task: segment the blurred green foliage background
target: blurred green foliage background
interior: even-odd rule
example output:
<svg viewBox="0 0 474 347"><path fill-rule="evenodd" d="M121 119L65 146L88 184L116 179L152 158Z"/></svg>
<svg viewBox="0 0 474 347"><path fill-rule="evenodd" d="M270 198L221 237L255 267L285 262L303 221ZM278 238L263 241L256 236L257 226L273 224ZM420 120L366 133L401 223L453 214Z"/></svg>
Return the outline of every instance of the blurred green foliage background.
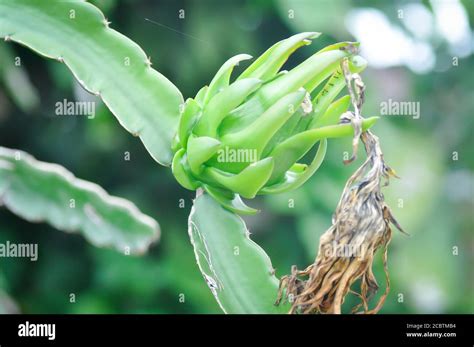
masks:
<svg viewBox="0 0 474 347"><path fill-rule="evenodd" d="M362 54L369 62L369 67L362 75L367 87L366 116L380 115L381 103L390 100L420 102L420 119L409 116L383 116L373 130L380 137L387 162L396 170L402 180L393 180L385 190L386 198L398 220L412 236L407 237L395 231L389 250L391 289L382 313L474 313L473 173L474 161L473 133L474 129L474 5L472 1L443 0L437 1L313 0L195 1L95 0L114 28L137 42L151 58L154 67L179 87L185 97L193 96L201 86L206 85L223 62L234 54L245 53L257 56L274 43L300 31L319 31L325 34L292 56L287 66L293 66L327 44L348 40L361 40ZM106 188L108 192L134 201L140 209L158 220L162 229L162 240L143 257L124 256L113 251L93 248L81 237L60 232L44 224L30 224L0 208L0 241L39 243L39 258L36 263L25 259L0 258L0 311L32 313L216 313L220 312L197 267L187 233L187 218L194 193L182 189L174 180L170 172L153 161L139 140L128 134L99 100L83 91L62 63L45 60L25 48L9 43L0 43L0 145L28 151L40 160L59 163L81 178L96 182ZM269 253L278 276L286 274L294 263L301 269L314 261L319 237L331 225L331 216L347 179L365 157L361 151L357 162L345 167L342 163L344 154L351 151L350 139L330 141L327 157L321 168L305 186L292 193L258 199L250 203L264 210L258 216L246 218L253 239ZM54 115L55 103L64 100L97 100L96 117ZM383 293L385 283L379 254L376 266L376 274ZM15 57L21 57L21 66L15 66ZM355 304L355 298L348 298L346 305ZM130 152L130 161L125 160L126 152Z"/></svg>

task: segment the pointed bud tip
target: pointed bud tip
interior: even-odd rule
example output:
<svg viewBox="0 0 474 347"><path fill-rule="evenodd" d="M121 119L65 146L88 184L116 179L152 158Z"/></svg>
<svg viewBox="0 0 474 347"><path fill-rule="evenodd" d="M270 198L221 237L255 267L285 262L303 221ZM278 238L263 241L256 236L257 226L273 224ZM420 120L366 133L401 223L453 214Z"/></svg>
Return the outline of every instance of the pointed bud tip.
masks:
<svg viewBox="0 0 474 347"><path fill-rule="evenodd" d="M357 69L364 69L367 67L368 63L368 61L359 55L355 55L350 61L351 65Z"/></svg>
<svg viewBox="0 0 474 347"><path fill-rule="evenodd" d="M318 38L321 34L321 32L306 32L301 34L305 35L306 33L308 39L313 39Z"/></svg>
<svg viewBox="0 0 474 347"><path fill-rule="evenodd" d="M241 60L246 60L253 59L253 56L248 54L243 53L245 54L240 54L239 56Z"/></svg>
<svg viewBox="0 0 474 347"><path fill-rule="evenodd" d="M302 41L304 44L305 45L310 45L312 42L312 40L317 38L322 34L319 32L304 32L299 35L306 36Z"/></svg>

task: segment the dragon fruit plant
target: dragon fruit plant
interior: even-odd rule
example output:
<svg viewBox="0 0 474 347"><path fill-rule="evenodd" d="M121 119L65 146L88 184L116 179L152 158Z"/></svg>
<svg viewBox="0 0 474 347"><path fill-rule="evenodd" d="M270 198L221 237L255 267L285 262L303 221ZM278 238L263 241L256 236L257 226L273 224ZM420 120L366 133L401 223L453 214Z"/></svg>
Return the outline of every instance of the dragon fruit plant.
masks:
<svg viewBox="0 0 474 347"><path fill-rule="evenodd" d="M204 278L223 311L227 313L285 313L290 311L291 302L276 303L279 281L264 250L252 241L241 215L259 213L241 199L252 199L258 195L276 194L297 189L315 173L325 158L328 138L354 137L356 127L339 119L347 113L352 101L350 94L337 98L347 85L341 63L346 63L352 74L359 74L366 66L366 61L357 54L357 43L341 42L321 49L289 71L281 70L289 56L298 49L309 45L320 34L313 32L300 33L276 43L256 59L246 54L239 54L226 61L206 86L185 101L175 85L151 67L151 61L137 44L109 27L109 23L100 11L90 3L79 1L0 0L0 37L30 48L41 55L67 65L78 82L88 91L99 96L126 130L141 140L153 159L171 170L178 183L187 189L197 192L188 223L188 231L198 264ZM112 247L122 252L143 253L160 234L159 224L152 218L143 214L130 201L110 196L97 185L78 179L58 165L44 163L19 150L0 148L0 203L17 215L33 222L44 221L61 230L78 232L95 245ZM366 131L376 122L377 117L361 119L359 131ZM304 164L301 159L317 145L318 149L309 163ZM247 66L239 76L232 76L233 68L238 64Z"/></svg>

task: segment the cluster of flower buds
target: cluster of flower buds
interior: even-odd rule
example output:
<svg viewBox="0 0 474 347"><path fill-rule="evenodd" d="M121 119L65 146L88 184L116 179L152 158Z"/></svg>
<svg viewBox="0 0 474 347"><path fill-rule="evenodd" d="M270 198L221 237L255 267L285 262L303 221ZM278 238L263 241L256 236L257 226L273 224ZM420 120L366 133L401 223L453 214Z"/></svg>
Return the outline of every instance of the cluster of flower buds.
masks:
<svg viewBox="0 0 474 347"><path fill-rule="evenodd" d="M358 73L366 67L366 61L356 54L357 43L343 42L329 46L319 51L289 71L280 70L291 54L297 49L308 44L320 34L309 32L296 35L275 44L258 58L231 83L230 79L233 68L241 62L252 57L245 54L235 56L224 63L210 83L199 91L195 97L188 99L183 106L177 133L173 146L174 156L172 166L173 174L182 186L191 190L202 188L226 208L240 214L252 214L258 212L244 203L241 198L251 199L260 194L272 194L296 189L309 179L319 167L326 153L327 138L350 137L355 133L351 124L340 124L339 117L348 110L350 103L349 95L336 99L345 86L344 75L341 70L341 60L348 59L351 72ZM307 163L298 162L319 142L319 147L312 160ZM374 124L377 117L363 120L362 129L366 130Z"/></svg>

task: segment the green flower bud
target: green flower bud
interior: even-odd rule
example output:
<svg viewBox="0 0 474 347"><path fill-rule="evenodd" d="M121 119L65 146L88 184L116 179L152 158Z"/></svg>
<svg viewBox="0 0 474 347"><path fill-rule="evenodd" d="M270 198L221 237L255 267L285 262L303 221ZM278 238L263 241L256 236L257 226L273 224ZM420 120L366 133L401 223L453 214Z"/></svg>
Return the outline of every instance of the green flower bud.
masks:
<svg viewBox="0 0 474 347"><path fill-rule="evenodd" d="M250 199L260 194L272 194L296 189L312 176L322 163L326 152L327 138L348 137L354 135L351 124L339 124L339 117L349 108L350 100L348 95L334 101L345 85L340 65L343 59L349 59L352 72L361 72L367 63L354 52L355 43L344 42L329 46L316 53L290 71L280 71L281 67L295 50L309 43L320 34L308 32L295 35L274 45L258 58L232 83L230 78L234 67L242 61L250 59L250 55L242 54L231 58L220 68L210 84L199 91L195 98L187 100L183 107L173 148L175 154L172 165L173 174L182 186L191 190L202 188L227 209L244 214L252 214L259 211L246 206L240 197ZM299 162L318 142L319 148L310 164ZM375 123L376 117L364 120L363 129L367 129ZM311 99L311 95L326 79L326 83Z"/></svg>

